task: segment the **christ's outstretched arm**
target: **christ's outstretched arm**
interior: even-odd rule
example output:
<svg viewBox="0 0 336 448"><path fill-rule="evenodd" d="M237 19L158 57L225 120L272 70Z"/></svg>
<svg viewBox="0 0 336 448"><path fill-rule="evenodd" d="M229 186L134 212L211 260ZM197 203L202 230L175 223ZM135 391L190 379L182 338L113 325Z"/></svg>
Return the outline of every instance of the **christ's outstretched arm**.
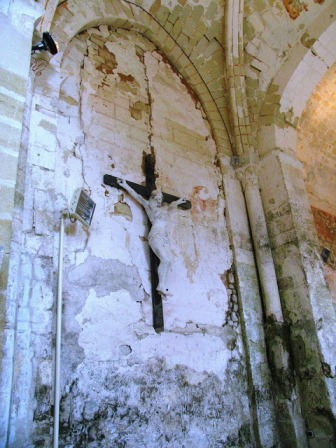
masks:
<svg viewBox="0 0 336 448"><path fill-rule="evenodd" d="M129 193L131 197L132 197L140 204L144 207L147 205L148 201L143 198L142 196L137 193L129 186L125 180L119 178L118 177L117 182L120 186L121 187Z"/></svg>

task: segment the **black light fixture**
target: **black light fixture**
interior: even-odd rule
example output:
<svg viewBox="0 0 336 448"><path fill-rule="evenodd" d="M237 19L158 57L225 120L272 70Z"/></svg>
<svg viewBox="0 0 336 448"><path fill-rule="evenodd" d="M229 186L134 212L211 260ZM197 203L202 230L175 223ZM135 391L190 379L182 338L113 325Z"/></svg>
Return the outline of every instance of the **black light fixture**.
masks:
<svg viewBox="0 0 336 448"><path fill-rule="evenodd" d="M32 52L39 51L48 51L53 55L57 54L58 52L58 46L57 44L52 37L48 32L43 32L43 40L37 43L37 44L32 47Z"/></svg>

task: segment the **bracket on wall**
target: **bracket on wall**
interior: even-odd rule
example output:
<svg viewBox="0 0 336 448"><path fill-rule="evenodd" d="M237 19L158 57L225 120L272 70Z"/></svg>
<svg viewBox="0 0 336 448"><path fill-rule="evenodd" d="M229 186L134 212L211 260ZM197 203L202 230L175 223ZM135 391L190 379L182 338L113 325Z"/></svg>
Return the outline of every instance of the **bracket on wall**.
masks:
<svg viewBox="0 0 336 448"><path fill-rule="evenodd" d="M232 156L230 162L230 164L234 167L238 167L240 164L240 158L237 156Z"/></svg>
<svg viewBox="0 0 336 448"><path fill-rule="evenodd" d="M330 250L324 247L322 250L321 255L321 259L322 257L323 262L327 263L330 255Z"/></svg>

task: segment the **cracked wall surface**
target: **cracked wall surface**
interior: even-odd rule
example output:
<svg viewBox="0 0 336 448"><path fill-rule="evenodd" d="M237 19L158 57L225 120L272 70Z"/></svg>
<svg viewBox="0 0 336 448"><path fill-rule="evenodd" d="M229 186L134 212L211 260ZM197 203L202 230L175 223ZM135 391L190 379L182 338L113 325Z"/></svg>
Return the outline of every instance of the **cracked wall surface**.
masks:
<svg viewBox="0 0 336 448"><path fill-rule="evenodd" d="M79 0L5 0L0 3L0 33L5 43L0 64L0 194L0 265L2 358L0 436L7 446L51 446L53 417L54 355L59 217L68 205L74 189L81 185L98 204L91 227L86 231L79 223L66 220L62 359L61 444L65 446L210 446L315 447L335 445L335 314L323 270L319 245L333 238L334 219L323 205L333 196L323 183L318 184L320 195L315 204L324 210L312 209L320 238L318 242L306 190L296 152L300 116L306 118L305 104L320 79L335 62L336 1L234 0L101 0L94 2ZM145 184L144 157L147 153L155 157L158 186L169 193L189 198L193 208L172 213L169 225L174 263L168 278L174 295L163 303L165 331L159 335L153 330L148 242L148 222L143 210L123 191L103 185L103 174L110 174ZM48 29L59 44L59 53L52 57L47 51L31 55L31 46ZM259 165L259 182L249 197L236 170ZM263 265L275 266L274 293L266 297ZM281 303L280 322L265 318L266 306L277 300L277 287ZM299 151L311 145L309 129ZM255 217L268 225L252 228ZM308 163L303 173L316 170ZM323 166L330 174L332 162ZM264 248L269 256L260 257Z"/></svg>
<svg viewBox="0 0 336 448"><path fill-rule="evenodd" d="M321 251L326 247L330 252L325 264L325 270L329 285L332 292L334 301L336 301L336 277L335 273L336 267L335 261L336 241L336 199L335 195L336 187L334 174L335 170L336 139L335 128L335 70L335 64L327 72L314 91L299 121L298 128L297 155L299 159L303 164L303 175L320 243Z"/></svg>
<svg viewBox="0 0 336 448"><path fill-rule="evenodd" d="M190 93L180 76L150 42L138 34L102 26L87 30L73 40L63 61L57 133L56 188L56 208L65 208L75 186L82 185L98 204L90 230L84 231L79 223L66 222L66 246L64 256L64 305L61 422L61 439L64 444L71 442L76 446L90 446L96 439L103 446L126 443L130 446L181 446L186 443L204 446L227 443L252 444L246 376L233 275L225 279L232 262L224 216L225 205L216 160L217 149L201 104ZM163 303L165 332L158 336L152 326L152 313L147 219L143 211L124 191L102 185L103 174L110 174L140 183L144 182L143 153L154 153L156 161L157 186L168 193L189 198L193 204L190 211L178 211L170 216L169 231L173 248L173 266L168 278L173 296ZM38 384L35 391L39 399L34 413L41 418L46 401ZM45 398L51 392L46 387Z"/></svg>

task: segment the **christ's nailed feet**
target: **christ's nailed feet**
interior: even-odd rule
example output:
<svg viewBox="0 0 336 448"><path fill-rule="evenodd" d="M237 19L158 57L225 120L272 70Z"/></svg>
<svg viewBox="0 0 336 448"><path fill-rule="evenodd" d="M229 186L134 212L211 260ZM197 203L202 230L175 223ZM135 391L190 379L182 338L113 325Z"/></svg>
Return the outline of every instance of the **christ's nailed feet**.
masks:
<svg viewBox="0 0 336 448"><path fill-rule="evenodd" d="M172 292L169 292L168 288L161 288L160 285L157 289L158 293L160 294L163 299L166 299L174 294L170 293Z"/></svg>

